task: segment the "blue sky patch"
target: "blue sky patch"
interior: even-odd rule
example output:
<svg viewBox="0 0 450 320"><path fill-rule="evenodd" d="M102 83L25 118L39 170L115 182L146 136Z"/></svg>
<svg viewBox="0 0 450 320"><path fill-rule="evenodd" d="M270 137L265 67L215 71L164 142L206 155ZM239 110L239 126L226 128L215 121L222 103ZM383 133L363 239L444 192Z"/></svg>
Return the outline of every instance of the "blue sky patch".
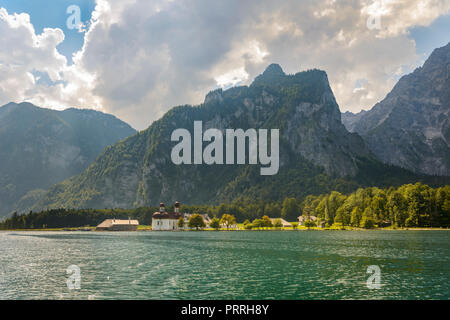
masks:
<svg viewBox="0 0 450 320"><path fill-rule="evenodd" d="M67 8L72 5L80 6L81 18L82 23L86 23L90 21L91 15L95 7L95 0L59 0L55 1L41 0L0 0L0 6L6 9L9 14L18 13L28 13L30 16L30 20L36 30L36 34L42 33L44 28L59 28L63 30L66 39L57 47L59 52L67 57L69 64L72 64L72 54L76 52L82 48L84 41L84 34L75 29L68 29L66 23L69 16L67 13Z"/></svg>

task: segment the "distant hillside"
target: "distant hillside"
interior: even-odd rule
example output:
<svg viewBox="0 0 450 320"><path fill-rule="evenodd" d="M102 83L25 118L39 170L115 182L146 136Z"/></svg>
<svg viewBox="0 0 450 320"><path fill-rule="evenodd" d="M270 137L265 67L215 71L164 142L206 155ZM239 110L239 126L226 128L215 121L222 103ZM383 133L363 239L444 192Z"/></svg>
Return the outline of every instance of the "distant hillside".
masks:
<svg viewBox="0 0 450 320"><path fill-rule="evenodd" d="M435 50L422 67L417 69L412 73L401 78L393 89L384 100L374 106L371 110L355 115L348 113L343 114L343 121L349 131L358 133L364 138L370 149L374 153L384 162L403 167L415 172L433 175L443 175L450 176L450 43L446 46Z"/></svg>
<svg viewBox="0 0 450 320"><path fill-rule="evenodd" d="M384 165L371 153L359 135L348 132L341 122L341 115L325 72L318 70L312 70L287 76L279 65L271 65L249 86L236 87L225 91L219 89L208 94L204 103L198 106L180 106L171 110L147 129L106 149L86 171L51 188L47 195L34 206L35 210L51 208L128 208L154 205L162 201L171 203L177 200L187 204L230 202L238 198L245 197L249 199L280 200L288 196L294 196L300 199L310 194L319 194L333 191L350 192L361 186L388 186L425 180L430 183L439 184L444 180L427 178L396 167ZM260 176L260 165L174 165L171 160L171 149L176 143L170 141L171 133L177 128L187 128L193 136L193 125L195 120L202 120L204 128L219 128L223 133L226 128L260 128L280 130L280 169L278 174L273 176Z"/></svg>
<svg viewBox="0 0 450 320"><path fill-rule="evenodd" d="M29 103L10 103L0 108L0 217L9 213L14 210L22 211L31 207L51 186L83 171L93 162L105 147L131 135L137 132L127 124L113 116L92 110L69 109L61 111L40 108Z"/></svg>

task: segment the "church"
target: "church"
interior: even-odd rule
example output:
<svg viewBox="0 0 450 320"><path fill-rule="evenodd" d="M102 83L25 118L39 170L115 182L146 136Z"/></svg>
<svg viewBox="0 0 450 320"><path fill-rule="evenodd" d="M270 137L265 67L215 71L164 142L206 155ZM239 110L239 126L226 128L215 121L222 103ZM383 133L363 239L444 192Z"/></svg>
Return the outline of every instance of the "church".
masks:
<svg viewBox="0 0 450 320"><path fill-rule="evenodd" d="M178 222L179 218L183 216L179 211L180 209L180 203L177 201L174 205L174 212L166 212L164 203L160 203L160 207L159 211L154 213L152 217L152 230L161 231L170 231L182 229L183 228L178 227Z"/></svg>

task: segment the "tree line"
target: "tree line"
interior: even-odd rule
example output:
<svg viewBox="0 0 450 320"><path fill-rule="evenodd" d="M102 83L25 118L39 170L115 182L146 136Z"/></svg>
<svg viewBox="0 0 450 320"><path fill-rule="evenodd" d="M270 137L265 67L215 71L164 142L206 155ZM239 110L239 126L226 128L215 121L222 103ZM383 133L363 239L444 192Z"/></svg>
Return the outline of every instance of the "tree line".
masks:
<svg viewBox="0 0 450 320"><path fill-rule="evenodd" d="M450 227L450 186L433 188L421 183L403 185L397 188L393 187L382 189L376 187L360 188L354 192L346 195L336 191L321 195L310 195L302 199L288 197L279 202L257 201L241 198L229 204L223 203L216 206L192 207L188 208L203 213L207 213L211 216L221 216L226 213L234 215L239 223L247 220L251 221L266 216L273 218L280 217L288 221L297 221L297 217L301 215L308 216L314 216L325 222L325 226L337 225L370 228L376 225L380 227L388 226L405 227Z"/></svg>
<svg viewBox="0 0 450 320"><path fill-rule="evenodd" d="M376 225L380 227L386 226L407 227L450 227L450 185L438 188L432 188L427 185L417 183L404 185L397 188L380 189L375 187L357 190L349 195L345 195L335 192L320 196L307 196L301 204L303 215L313 215L325 221L328 226L339 224L343 226L349 226L370 228Z"/></svg>
<svg viewBox="0 0 450 320"><path fill-rule="evenodd" d="M252 221L256 219L258 224L261 217L282 218L288 221L297 221L298 215L313 216L325 222L326 226L338 225L370 228L375 226L420 227L450 227L450 186L435 188L420 183L403 185L397 188L380 189L375 187L361 188L352 193L347 195L334 191L328 194L318 195L310 195L303 199L288 197L281 201L256 201L244 198L237 199L231 203L222 203L218 205L182 205L181 212L207 214L211 217L222 217L226 214L234 216L237 222ZM137 219L143 225L150 225L153 213L159 210L159 207L145 207L133 209L56 209L19 215L15 213L0 224L0 229L70 228L74 227L95 226L107 219ZM168 211L174 210L172 206L167 206Z"/></svg>

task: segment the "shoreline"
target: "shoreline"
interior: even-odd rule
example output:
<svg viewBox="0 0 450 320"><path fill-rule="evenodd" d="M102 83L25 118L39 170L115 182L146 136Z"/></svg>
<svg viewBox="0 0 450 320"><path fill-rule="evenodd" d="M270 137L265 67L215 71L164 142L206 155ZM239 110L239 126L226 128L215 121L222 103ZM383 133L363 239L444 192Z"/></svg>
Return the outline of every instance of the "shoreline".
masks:
<svg viewBox="0 0 450 320"><path fill-rule="evenodd" d="M369 229L350 227L344 229L338 228L299 228L295 229L289 228L281 228L277 229L273 228L259 229L248 230L244 229L222 229L216 230L211 228L207 228L200 230L173 230L175 231L167 230L153 230L147 226L141 226L141 228L135 231L99 231L95 230L95 227L75 228L57 228L35 229L10 229L0 230L0 232L75 232L96 232L100 233L105 232L119 232L117 233L126 232L243 232L253 232L294 231L300 232L305 231L450 231L450 228L394 228L377 228Z"/></svg>

